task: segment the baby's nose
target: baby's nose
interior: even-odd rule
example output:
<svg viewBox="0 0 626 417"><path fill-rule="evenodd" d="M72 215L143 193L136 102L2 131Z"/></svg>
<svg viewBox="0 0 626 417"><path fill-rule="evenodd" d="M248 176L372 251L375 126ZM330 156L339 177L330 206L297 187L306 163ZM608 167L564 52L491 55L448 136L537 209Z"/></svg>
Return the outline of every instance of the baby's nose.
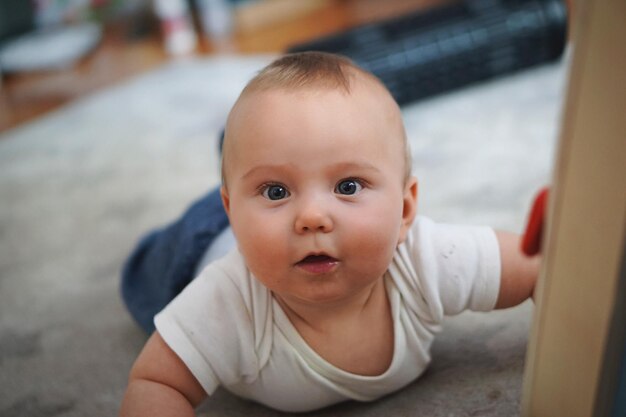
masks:
<svg viewBox="0 0 626 417"><path fill-rule="evenodd" d="M319 202L309 202L303 205L299 211L295 223L295 228L297 233L318 232L329 233L334 227L332 219L328 210L324 206L323 202L317 201Z"/></svg>

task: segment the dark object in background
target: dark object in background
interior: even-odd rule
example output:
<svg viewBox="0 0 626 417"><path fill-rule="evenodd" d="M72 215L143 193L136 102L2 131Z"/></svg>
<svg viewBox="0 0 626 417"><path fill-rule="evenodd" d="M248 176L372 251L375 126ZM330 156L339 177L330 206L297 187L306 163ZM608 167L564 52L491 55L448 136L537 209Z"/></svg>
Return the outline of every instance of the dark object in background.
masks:
<svg viewBox="0 0 626 417"><path fill-rule="evenodd" d="M34 29L34 7L31 1L25 0L0 0L0 43L5 39L19 35Z"/></svg>
<svg viewBox="0 0 626 417"><path fill-rule="evenodd" d="M383 81L399 104L403 104L479 81L557 59L562 55L566 40L567 13L565 5L559 0L469 0L464 2L444 6L362 26L343 32L289 48L289 52L312 50L343 54L376 75Z"/></svg>

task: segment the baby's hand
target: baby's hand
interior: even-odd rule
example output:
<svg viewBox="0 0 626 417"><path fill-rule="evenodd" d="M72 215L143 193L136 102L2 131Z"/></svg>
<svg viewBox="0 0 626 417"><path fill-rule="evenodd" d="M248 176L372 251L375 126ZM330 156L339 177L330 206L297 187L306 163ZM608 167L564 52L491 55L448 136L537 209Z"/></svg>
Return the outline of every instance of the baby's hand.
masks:
<svg viewBox="0 0 626 417"><path fill-rule="evenodd" d="M496 308L506 308L514 306L529 298L534 299L534 291L540 268L542 257L540 253L544 227L548 193L548 188L543 188L538 194L534 201L524 235L521 239L516 235L510 233L496 232L500 247L501 261L501 285Z"/></svg>
<svg viewBox="0 0 626 417"><path fill-rule="evenodd" d="M521 244L521 249L527 256L536 258L538 263L540 264L542 260L541 249L543 239L544 231L546 228L546 213L548 201L549 187L543 187L536 196L532 206L527 225ZM534 302L534 289L533 291L532 297Z"/></svg>
<svg viewBox="0 0 626 417"><path fill-rule="evenodd" d="M528 257L520 251L521 236L512 233L497 231L496 234L500 248L501 266L501 272L500 289L496 309L514 307L527 299L533 297L535 285L540 268L541 256Z"/></svg>

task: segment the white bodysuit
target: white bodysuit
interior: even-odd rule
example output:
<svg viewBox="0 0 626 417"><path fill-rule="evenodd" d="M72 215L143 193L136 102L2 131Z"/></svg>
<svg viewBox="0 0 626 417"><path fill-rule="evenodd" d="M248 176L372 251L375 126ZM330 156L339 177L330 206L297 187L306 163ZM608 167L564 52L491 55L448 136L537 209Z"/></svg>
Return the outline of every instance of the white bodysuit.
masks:
<svg viewBox="0 0 626 417"><path fill-rule="evenodd" d="M437 224L425 217L418 217L411 228L406 241L398 247L384 279L391 307L394 327L394 351L391 365L383 374L376 376L361 376L341 370L320 357L300 336L268 289L252 277L237 249L206 267L194 281L155 318L156 328L165 341L185 363L209 395L220 385L239 396L257 401L275 409L292 412L309 411L346 400L370 401L397 390L415 380L426 368L430 360L430 346L444 316L458 314L464 310L487 311L495 308L500 282L500 259L498 243L491 228Z"/></svg>

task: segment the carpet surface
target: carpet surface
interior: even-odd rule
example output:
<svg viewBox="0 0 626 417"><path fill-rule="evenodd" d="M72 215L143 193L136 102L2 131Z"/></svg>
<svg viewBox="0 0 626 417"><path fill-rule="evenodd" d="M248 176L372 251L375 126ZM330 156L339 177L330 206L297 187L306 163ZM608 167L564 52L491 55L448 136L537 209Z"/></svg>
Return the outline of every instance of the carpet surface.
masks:
<svg viewBox="0 0 626 417"><path fill-rule="evenodd" d="M119 272L122 262L143 232L174 219L191 201L219 182L217 137L232 103L247 80L271 58L266 56L234 56L177 62L74 103L41 119L0 135L0 416L105 416L116 415L131 365L147 337L130 319L118 295ZM414 170L420 181L419 212L440 221L488 225L521 232L533 194L550 180L557 139L567 62L556 63L450 93L402 108L415 163ZM446 320L444 330L433 346L433 363L425 375L405 389L371 404L345 403L314 414L322 416L518 416L525 351L534 306L529 302L513 309L485 314L466 313ZM200 410L202 416L272 416L281 414L236 398L221 389Z"/></svg>

